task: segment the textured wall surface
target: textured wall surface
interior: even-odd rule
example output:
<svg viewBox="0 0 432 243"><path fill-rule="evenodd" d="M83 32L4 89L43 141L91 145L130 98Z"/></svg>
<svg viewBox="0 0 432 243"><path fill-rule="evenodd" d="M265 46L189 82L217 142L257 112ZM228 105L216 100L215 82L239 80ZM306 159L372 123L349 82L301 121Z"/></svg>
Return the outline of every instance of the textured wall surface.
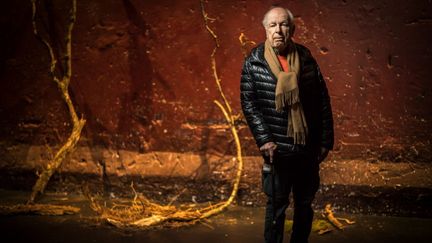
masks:
<svg viewBox="0 0 432 243"><path fill-rule="evenodd" d="M210 24L221 42L216 57L217 65L223 88L236 113L240 113L239 94L239 78L243 56L238 38L241 33L258 43L264 40L264 31L261 25L262 15L272 3L292 9L297 26L295 40L307 46L316 58L326 79L333 105L336 134L336 143L332 158L357 158L370 160L430 162L432 155L431 147L432 91L429 71L432 63L432 2L427 0L406 1L374 0L242 1L209 1L205 5L210 17L215 19ZM214 43L205 28L198 0L173 1L105 0L78 1L77 20L73 33L73 74L70 91L79 113L88 119L80 145L124 149L137 152L164 151L183 152L234 153L234 145L222 114L212 100L220 98L211 70L210 57ZM29 145L58 144L65 140L71 128L66 108L56 87L48 76L49 62L48 53L32 33L30 0L0 2L0 43L0 105L1 125L0 129L2 154L6 154L16 145ZM69 0L43 1L39 26L50 39L58 53L63 47ZM247 127L243 125L240 129L245 155L257 155L257 149Z"/></svg>

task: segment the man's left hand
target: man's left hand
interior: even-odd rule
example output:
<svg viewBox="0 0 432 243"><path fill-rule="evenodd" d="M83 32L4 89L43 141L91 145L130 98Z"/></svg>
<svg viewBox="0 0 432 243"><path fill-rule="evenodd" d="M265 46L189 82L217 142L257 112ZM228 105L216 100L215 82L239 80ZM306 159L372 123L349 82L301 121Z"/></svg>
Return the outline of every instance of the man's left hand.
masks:
<svg viewBox="0 0 432 243"><path fill-rule="evenodd" d="M329 150L327 148L323 147L321 147L320 152L320 154L319 154L317 159L318 163L321 163L327 156L329 152Z"/></svg>

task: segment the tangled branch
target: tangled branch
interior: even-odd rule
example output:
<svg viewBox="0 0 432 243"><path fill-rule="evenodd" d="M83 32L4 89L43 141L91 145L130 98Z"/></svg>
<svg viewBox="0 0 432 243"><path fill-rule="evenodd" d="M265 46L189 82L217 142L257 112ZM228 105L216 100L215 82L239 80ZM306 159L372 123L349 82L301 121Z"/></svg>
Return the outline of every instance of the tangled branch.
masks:
<svg viewBox="0 0 432 243"><path fill-rule="evenodd" d="M217 51L219 47L219 43L218 39L213 30L209 27L208 22L209 18L204 6L203 0L200 0L202 13L207 30L215 41L215 46L211 55L211 60L214 79L217 85L220 94L224 102L223 106L218 100L214 100L215 104L220 108L225 117L226 121L229 125L236 145L237 157L238 166L236 176L234 182L233 189L230 196L226 202L219 207L212 210L205 215L210 216L221 211L230 205L234 199L237 193L243 167L242 150L236 126L235 127L236 116L232 114L232 109L222 89L221 84L221 80L218 75L216 64L216 60L215 56Z"/></svg>
<svg viewBox="0 0 432 243"><path fill-rule="evenodd" d="M207 214L219 206L221 204L210 205L206 207L200 208L195 204L187 204L178 206L170 205L161 205L151 201L143 195L136 192L132 182L131 187L134 193L134 197L131 203L116 203L110 208L102 205L98 200L86 193L90 200L90 207L99 214L101 218L105 219L109 223L120 228L131 227L135 227L144 228L163 224L173 226L180 226L186 224L193 224L205 218Z"/></svg>
<svg viewBox="0 0 432 243"><path fill-rule="evenodd" d="M356 223L355 222L345 218L335 217L334 213L332 209L331 204L326 204L324 210L321 215L323 217L320 219L315 219L312 223L312 230L313 232L317 232L318 235L322 235L330 232L334 230L334 229L343 230L346 226L347 225L351 225ZM290 231L292 230L293 222L292 220L285 220L285 229L286 231ZM343 221L347 224L345 225L339 221Z"/></svg>
<svg viewBox="0 0 432 243"><path fill-rule="evenodd" d="M66 52L64 55L65 62L64 67L64 74L59 78L55 73L57 62L52 46L47 40L41 36L38 30L36 21L38 0L31 0L32 6L32 23L34 35L42 42L49 52L50 60L50 74L60 91L63 99L67 105L73 126L72 131L66 142L59 150L40 174L38 179L33 187L30 197L27 203L32 205L38 195L44 192L44 190L49 180L53 174L60 166L64 160L74 149L81 136L82 129L86 121L82 118L79 119L77 115L68 90L72 72L71 59L72 51L71 49L72 33L76 17L76 0L72 0L72 8L70 14L66 38Z"/></svg>
<svg viewBox="0 0 432 243"><path fill-rule="evenodd" d="M355 223L355 222L345 218L339 218L335 217L333 212L331 208L331 204L326 204L323 215L326 217L329 222L337 228L339 229L343 229L345 226L339 221L344 221L348 224L350 225Z"/></svg>
<svg viewBox="0 0 432 243"><path fill-rule="evenodd" d="M135 196L130 204L117 204L109 208L102 206L102 203L89 195L92 209L99 213L106 221L118 227L148 227L163 224L169 224L172 226L177 226L185 224L192 224L205 219L221 212L233 202L238 190L243 167L243 163L240 142L235 124L236 116L232 115L232 110L221 87L221 80L218 75L215 55L220 45L216 33L209 27L209 21L215 20L210 18L205 10L204 2L201 0L201 10L205 26L207 30L215 42L215 46L211 55L211 62L213 74L216 83L220 94L223 100L223 104L216 100L214 102L221 110L226 120L229 125L236 144L238 165L235 180L234 178L233 188L229 198L226 201L200 208L195 204L181 205L177 207L170 204L165 206L152 202L143 195L136 193L132 183L131 186Z"/></svg>

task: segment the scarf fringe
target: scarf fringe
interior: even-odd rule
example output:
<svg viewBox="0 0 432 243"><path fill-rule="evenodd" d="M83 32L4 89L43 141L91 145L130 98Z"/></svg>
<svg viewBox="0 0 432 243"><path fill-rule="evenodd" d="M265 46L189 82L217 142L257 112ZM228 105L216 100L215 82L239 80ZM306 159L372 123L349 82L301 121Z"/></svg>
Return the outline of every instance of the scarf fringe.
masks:
<svg viewBox="0 0 432 243"><path fill-rule="evenodd" d="M306 127L304 123L302 126L303 126L303 132L298 131L294 132L294 129L293 122L289 120L287 130L287 135L288 137L292 137L294 141L294 144L298 144L305 145L306 143L307 136L308 130L307 125Z"/></svg>
<svg viewBox="0 0 432 243"><path fill-rule="evenodd" d="M278 112L282 112L284 107L287 106L291 106L295 104L300 102L299 93L299 91L297 87L296 89L276 95L275 101L276 103L276 109Z"/></svg>
<svg viewBox="0 0 432 243"><path fill-rule="evenodd" d="M294 139L294 144L300 144L305 145L306 143L306 137L307 137L305 133L300 132L296 132L293 137Z"/></svg>

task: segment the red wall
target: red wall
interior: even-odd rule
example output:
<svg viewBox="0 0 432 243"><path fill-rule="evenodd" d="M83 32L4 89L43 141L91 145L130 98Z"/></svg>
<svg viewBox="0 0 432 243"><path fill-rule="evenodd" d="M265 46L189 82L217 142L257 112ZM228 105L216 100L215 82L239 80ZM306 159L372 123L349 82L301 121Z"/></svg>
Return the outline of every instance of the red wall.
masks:
<svg viewBox="0 0 432 243"><path fill-rule="evenodd" d="M243 31L249 39L258 42L264 41L264 31L261 25L262 16L270 5L274 3L290 8L296 17L297 28L295 40L309 47L320 65L327 82L333 105L336 133L336 143L332 158L357 158L397 161L428 161L432 158L431 143L431 98L430 71L432 56L432 3L426 0L406 1L374 1L370 0L314 1L221 1L210 0L205 5L210 17L216 19L211 24L221 42L216 57L223 88L236 113L240 113L239 94L239 77L243 59L238 37ZM231 135L224 125L224 118L212 100L220 98L211 72L210 57L214 43L204 26L199 0L172 1L106 0L78 1L77 19L73 33L73 75L70 90L79 114L88 119L81 143L145 151L180 151L234 152ZM71 128L65 106L55 85L48 77L49 62L48 53L32 33L30 1L0 2L1 23L0 92L1 136L3 144L57 144L64 140ZM62 47L66 19L70 0L44 1L41 7L44 35L48 33L57 50ZM245 155L258 154L247 127L241 127Z"/></svg>

